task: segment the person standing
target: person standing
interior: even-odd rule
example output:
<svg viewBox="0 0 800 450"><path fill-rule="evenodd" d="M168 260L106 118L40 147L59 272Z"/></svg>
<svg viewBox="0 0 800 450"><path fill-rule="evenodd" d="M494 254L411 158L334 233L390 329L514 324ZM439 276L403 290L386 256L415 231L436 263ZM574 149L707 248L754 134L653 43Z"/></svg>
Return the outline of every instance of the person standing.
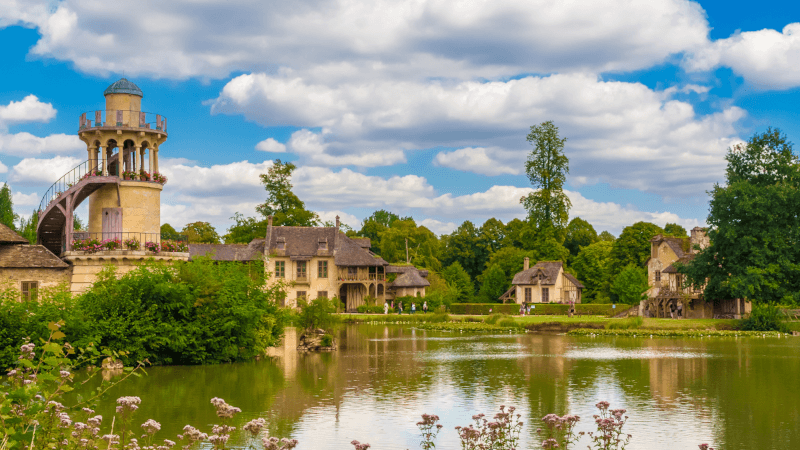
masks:
<svg viewBox="0 0 800 450"><path fill-rule="evenodd" d="M682 318L682 311L683 307L682 302L678 302L677 311L677 316L679 319Z"/></svg>
<svg viewBox="0 0 800 450"><path fill-rule="evenodd" d="M426 314L428 309L427 301L424 301L423 307L423 311L425 315Z"/></svg>
<svg viewBox="0 0 800 450"><path fill-rule="evenodd" d="M388 302L385 302L384 305L384 315L387 315L388 313L389 306Z"/></svg>
<svg viewBox="0 0 800 450"><path fill-rule="evenodd" d="M519 312L520 316L524 316L525 307L522 303L520 306Z"/></svg>
<svg viewBox="0 0 800 450"><path fill-rule="evenodd" d="M411 313L412 315L414 314L416 310L415 303L412 303L411 309Z"/></svg>
<svg viewBox="0 0 800 450"><path fill-rule="evenodd" d="M399 303L399 313L397 314L402 315L403 309L403 305L402 301L400 302Z"/></svg>

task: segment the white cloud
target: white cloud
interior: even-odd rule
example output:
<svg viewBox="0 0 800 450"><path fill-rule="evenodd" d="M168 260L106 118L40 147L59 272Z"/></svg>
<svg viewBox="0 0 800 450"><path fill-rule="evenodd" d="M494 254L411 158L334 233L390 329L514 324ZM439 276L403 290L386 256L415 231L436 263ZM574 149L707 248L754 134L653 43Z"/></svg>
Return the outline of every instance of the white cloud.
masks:
<svg viewBox="0 0 800 450"><path fill-rule="evenodd" d="M56 111L50 103L41 103L35 95L28 95L21 101L11 101L7 106L0 105L0 125L25 122L47 122L56 116Z"/></svg>
<svg viewBox="0 0 800 450"><path fill-rule="evenodd" d="M361 229L361 221L357 217L352 214L343 211L337 210L332 211L317 211L321 222L324 223L329 221L335 223L336 216L339 216L340 220L340 223L345 224L356 230Z"/></svg>
<svg viewBox="0 0 800 450"><path fill-rule="evenodd" d="M43 137L38 137L26 132L11 134L4 134L0 133L0 153L15 156L32 156L44 154L75 154L86 149L86 145L75 135L55 134Z"/></svg>
<svg viewBox="0 0 800 450"><path fill-rule="evenodd" d="M8 167L1 162L3 161L0 161L0 173L7 173L8 171Z"/></svg>
<svg viewBox="0 0 800 450"><path fill-rule="evenodd" d="M79 164L81 160L77 158L65 156L58 156L48 159L25 158L13 167L9 176L9 182L16 185L39 186L49 187L53 183Z"/></svg>
<svg viewBox="0 0 800 450"><path fill-rule="evenodd" d="M785 26L781 32L770 29L737 33L728 38L712 42L685 57L683 66L690 71L709 71L721 66L729 67L751 84L763 89L785 89L800 86L800 73L797 69L800 64L800 23L792 23Z"/></svg>
<svg viewBox="0 0 800 450"><path fill-rule="evenodd" d="M709 25L699 4L684 0L653 0L635 3L628 0L557 2L544 0L474 1L455 4L446 0L390 0L358 1L336 0L322 4L312 0L290 2L229 1L222 4L184 0L164 1L144 0L129 8L118 8L116 4L83 0L63 0L51 11L48 2L23 2L3 0L0 9L0 26L21 23L38 28L41 38L30 52L39 55L73 62L78 69L90 73L126 72L130 76L149 75L174 78L196 77L222 77L234 71L269 70L284 66L294 70L312 70L327 77L381 71L399 77L496 77L526 73L635 70L648 67L705 42Z"/></svg>
<svg viewBox="0 0 800 450"><path fill-rule="evenodd" d="M255 146L256 150L275 153L286 153L286 146L273 138L269 138L260 142Z"/></svg>
<svg viewBox="0 0 800 450"><path fill-rule="evenodd" d="M26 194L15 190L12 194L12 200L15 207L28 206L38 206L40 202L41 197L35 193Z"/></svg>
<svg viewBox="0 0 800 450"><path fill-rule="evenodd" d="M427 218L420 221L416 221L418 226L423 226L427 228L437 235L448 234L452 233L459 225L454 222L443 222L435 219Z"/></svg>
<svg viewBox="0 0 800 450"><path fill-rule="evenodd" d="M307 164L372 166L394 164L405 160L403 152L440 146L459 149L439 153L433 161L438 165L490 175L520 173L531 146L524 139L530 125L552 119L568 139L566 151L572 162L570 173L581 180L605 181L616 187L638 189L666 196L699 196L723 175L725 150L738 140L734 124L746 114L736 106L699 117L690 103L672 98L678 91L704 92L705 87L690 85L657 92L639 83L607 82L588 74L567 74L489 82L346 82L333 85L309 83L296 77L261 74L240 75L226 85L212 107L212 112L238 114L265 126L295 125L322 128L320 134L300 129L287 144L287 151L299 154Z"/></svg>

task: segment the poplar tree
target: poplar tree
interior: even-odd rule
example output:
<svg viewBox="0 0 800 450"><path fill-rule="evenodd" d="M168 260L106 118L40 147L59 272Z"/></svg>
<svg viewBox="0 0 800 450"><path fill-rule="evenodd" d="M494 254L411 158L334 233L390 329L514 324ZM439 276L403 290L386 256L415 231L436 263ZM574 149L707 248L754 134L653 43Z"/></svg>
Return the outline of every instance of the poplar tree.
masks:
<svg viewBox="0 0 800 450"><path fill-rule="evenodd" d="M520 199L528 214L529 220L541 229L546 227L563 228L567 225L571 203L569 199L563 191L563 185L569 172L569 162L563 151L567 139L559 136L557 127L550 120L537 126L531 126L527 139L534 147L528 156L525 166L526 173L532 185L537 190Z"/></svg>
<svg viewBox="0 0 800 450"><path fill-rule="evenodd" d="M18 215L14 213L10 188L6 182L0 190L0 223L5 225L14 230L16 230L15 222L18 218Z"/></svg>

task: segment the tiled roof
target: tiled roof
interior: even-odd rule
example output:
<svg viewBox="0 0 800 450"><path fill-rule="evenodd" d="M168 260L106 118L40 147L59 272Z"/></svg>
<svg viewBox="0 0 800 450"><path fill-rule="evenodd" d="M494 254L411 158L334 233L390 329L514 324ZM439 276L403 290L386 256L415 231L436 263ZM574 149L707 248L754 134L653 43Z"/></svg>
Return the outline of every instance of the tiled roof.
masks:
<svg viewBox="0 0 800 450"><path fill-rule="evenodd" d="M63 261L42 245L19 244L17 245L0 245L0 268L52 268L65 269L70 265Z"/></svg>
<svg viewBox="0 0 800 450"><path fill-rule="evenodd" d="M197 244L193 243L189 245L190 260L202 256L208 256L215 261L254 261L260 259L262 254L253 248L252 244Z"/></svg>
<svg viewBox="0 0 800 450"><path fill-rule="evenodd" d="M29 244L28 240L24 238L18 234L13 230L4 224L0 224L0 244Z"/></svg>
<svg viewBox="0 0 800 450"><path fill-rule="evenodd" d="M382 266L389 265L386 261L368 250L369 244L368 239L351 239L340 231L336 240L336 227L296 227L280 226L272 228L268 250L270 255L296 257L325 256L335 256L335 265L340 266ZM284 249L278 249L278 241L283 242ZM319 243L327 243L324 247Z"/></svg>
<svg viewBox="0 0 800 450"><path fill-rule="evenodd" d="M542 272L543 278L541 282L542 285L554 285L557 279L558 274L563 266L563 262L559 261L542 261L527 270L523 270L515 275L512 281L512 285L533 284L539 284L537 276L540 271Z"/></svg>
<svg viewBox="0 0 800 450"><path fill-rule="evenodd" d="M667 237L660 234L653 237L650 242L657 244L661 242L666 242L676 255L679 259L688 253L683 250L683 249L686 242L688 242L690 238Z"/></svg>

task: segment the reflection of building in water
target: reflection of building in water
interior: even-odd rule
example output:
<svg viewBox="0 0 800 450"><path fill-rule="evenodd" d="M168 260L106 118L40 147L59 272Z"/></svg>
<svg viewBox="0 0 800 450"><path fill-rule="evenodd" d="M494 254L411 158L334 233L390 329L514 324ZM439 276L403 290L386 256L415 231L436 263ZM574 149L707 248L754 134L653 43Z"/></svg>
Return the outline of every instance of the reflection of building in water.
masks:
<svg viewBox="0 0 800 450"><path fill-rule="evenodd" d="M655 354L663 355L663 357L652 357L646 361L648 371L650 392L653 399L665 409L677 407L681 403L674 401L680 398L692 403L701 403L700 397L695 400L693 395L687 397L682 393L700 380L708 380L708 359L704 357L691 355L670 355L670 353L687 351L684 349L676 349L672 341L662 341L655 339L649 339L643 348L651 350ZM705 344L699 348L692 348L691 352L704 353Z"/></svg>
<svg viewBox="0 0 800 450"><path fill-rule="evenodd" d="M568 376L572 368L572 361L564 357L568 349L568 341L561 336L545 334L518 335L516 342L522 346L520 357L515 361L527 386L526 394L529 400L529 407L532 414L539 417L557 411L566 414L568 403L567 397L569 384Z"/></svg>
<svg viewBox="0 0 800 450"><path fill-rule="evenodd" d="M279 365L283 370L284 375L286 379L291 379L295 376L297 369L298 352L297 348L298 344L298 330L294 327L286 327L284 331L284 336L279 346L267 348L267 356L274 357L279 359Z"/></svg>

